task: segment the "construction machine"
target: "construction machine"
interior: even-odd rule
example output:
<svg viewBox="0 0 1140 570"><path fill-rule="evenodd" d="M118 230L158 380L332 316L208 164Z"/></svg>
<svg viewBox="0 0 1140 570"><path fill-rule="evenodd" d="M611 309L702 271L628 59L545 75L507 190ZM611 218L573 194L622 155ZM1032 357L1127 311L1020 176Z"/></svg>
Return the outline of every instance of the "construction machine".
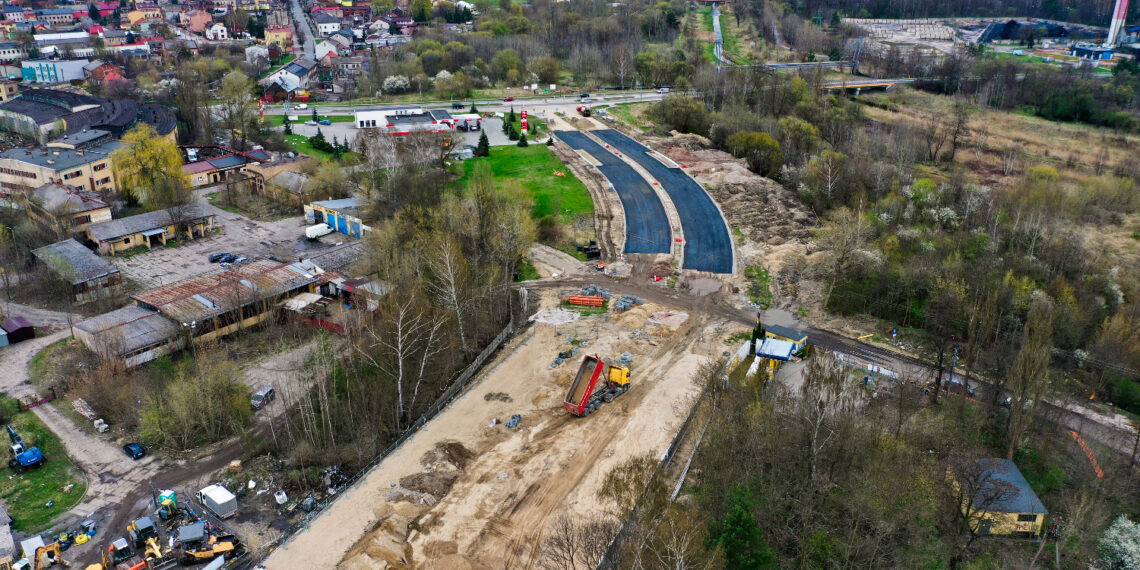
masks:
<svg viewBox="0 0 1140 570"><path fill-rule="evenodd" d="M604 403L608 403L628 390L630 383L630 371L629 367L609 365L604 362L596 355L583 357L584 358L564 401L565 408L572 414L578 416L585 416L595 411Z"/></svg>
<svg viewBox="0 0 1140 570"><path fill-rule="evenodd" d="M11 456L8 463L9 467L18 473L22 473L29 468L38 466L46 462L46 458L38 447L34 446L28 448L18 433L9 423L6 427L11 442L10 449Z"/></svg>
<svg viewBox="0 0 1140 570"><path fill-rule="evenodd" d="M210 562L220 556L224 556L228 558L237 552L239 542L233 534L210 534L204 521L180 526L178 533L178 542L181 546L180 562L184 565L190 565Z"/></svg>
<svg viewBox="0 0 1140 570"><path fill-rule="evenodd" d="M155 539L159 538L158 530L151 518L147 516L145 516L131 522L126 528L129 537L131 542L135 548L143 548L148 539Z"/></svg>

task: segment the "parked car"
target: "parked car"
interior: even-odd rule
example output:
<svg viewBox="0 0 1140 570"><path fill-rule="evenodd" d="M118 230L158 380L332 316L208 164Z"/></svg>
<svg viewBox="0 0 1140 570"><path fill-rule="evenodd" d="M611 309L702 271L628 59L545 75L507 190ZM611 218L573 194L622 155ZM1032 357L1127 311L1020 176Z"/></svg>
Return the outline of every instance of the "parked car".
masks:
<svg viewBox="0 0 1140 570"><path fill-rule="evenodd" d="M666 87L662 87L657 90L657 93L662 94L666 94L670 92L670 88Z"/></svg>
<svg viewBox="0 0 1140 570"><path fill-rule="evenodd" d="M582 103L591 103L593 102L591 98L587 97L583 97L585 98L581 98L580 101Z"/></svg>
<svg viewBox="0 0 1140 570"><path fill-rule="evenodd" d="M466 105L462 102L453 102L452 104L452 108L455 109L463 109Z"/></svg>
<svg viewBox="0 0 1140 570"><path fill-rule="evenodd" d="M123 449L126 454L134 460L138 460L145 457L146 453L144 448L138 443L131 442L133 443L124 444Z"/></svg>
<svg viewBox="0 0 1140 570"><path fill-rule="evenodd" d="M249 260L249 258L247 257L241 256L243 257L237 257L232 263L236 264L237 263L241 263Z"/></svg>
<svg viewBox="0 0 1140 570"><path fill-rule="evenodd" d="M321 125L331 125L332 123L330 119L321 119L321 120L317 122Z"/></svg>
<svg viewBox="0 0 1140 570"><path fill-rule="evenodd" d="M316 121L310 120L305 122L305 124L309 126L316 126L318 123Z"/></svg>
<svg viewBox="0 0 1140 570"><path fill-rule="evenodd" d="M208 259L210 263L216 263L221 261L225 257L231 255L231 254L224 252L218 252L209 255Z"/></svg>
<svg viewBox="0 0 1140 570"><path fill-rule="evenodd" d="M502 100L505 102L510 102L515 100L516 99L512 96L509 96L505 98Z"/></svg>
<svg viewBox="0 0 1140 570"><path fill-rule="evenodd" d="M227 253L218 259L221 263L232 263L239 257L231 253Z"/></svg>
<svg viewBox="0 0 1140 570"><path fill-rule="evenodd" d="M275 389L271 386L266 386L257 390L253 395L251 399L251 405L254 410L259 410L271 402L275 399Z"/></svg>
<svg viewBox="0 0 1140 570"><path fill-rule="evenodd" d="M585 99L590 98L590 94L588 93L581 93L579 96L580 99Z"/></svg>
<svg viewBox="0 0 1140 570"><path fill-rule="evenodd" d="M304 110L308 108L308 105L304 103L301 103L295 107L295 109L300 110Z"/></svg>

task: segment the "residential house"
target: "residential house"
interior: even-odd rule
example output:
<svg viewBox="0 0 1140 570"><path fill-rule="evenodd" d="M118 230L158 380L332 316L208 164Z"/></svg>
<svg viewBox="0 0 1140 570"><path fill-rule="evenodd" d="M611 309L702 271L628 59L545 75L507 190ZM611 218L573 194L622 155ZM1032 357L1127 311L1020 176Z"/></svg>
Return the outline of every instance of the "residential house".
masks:
<svg viewBox="0 0 1140 570"><path fill-rule="evenodd" d="M12 22L25 22L26 20L24 8L19 6L11 5L5 5L3 8L3 19Z"/></svg>
<svg viewBox="0 0 1140 570"><path fill-rule="evenodd" d="M75 20L72 9L67 8L49 8L35 11L38 19L45 21L54 26L64 26L72 24Z"/></svg>
<svg viewBox="0 0 1140 570"><path fill-rule="evenodd" d="M53 183L43 185L31 192L26 202L29 215L38 222L56 232L60 236L83 236L88 225L112 219L110 206L100 198L99 194L66 185Z"/></svg>
<svg viewBox="0 0 1140 570"><path fill-rule="evenodd" d="M328 57L338 55L339 46L333 42L326 39L319 42L315 47L315 56L317 61L324 62Z"/></svg>
<svg viewBox="0 0 1140 570"><path fill-rule="evenodd" d="M332 59L331 65L337 77L350 77L359 75L365 72L366 58L359 56L347 56L345 57L337 57Z"/></svg>
<svg viewBox="0 0 1140 570"><path fill-rule="evenodd" d="M107 78L109 74L118 78L123 78L123 69L116 65L98 59L91 62L83 68L85 78L90 82L102 83Z"/></svg>
<svg viewBox="0 0 1140 570"><path fill-rule="evenodd" d="M27 57L27 53L18 43L9 41L0 41L0 61L14 61L24 59Z"/></svg>
<svg viewBox="0 0 1140 570"><path fill-rule="evenodd" d="M196 10L188 12L183 12L180 16L181 24L192 32L200 34L204 33L207 27L213 23L213 18L211 14L203 10Z"/></svg>
<svg viewBox="0 0 1140 570"><path fill-rule="evenodd" d="M354 41L353 31L350 29L346 29L342 28L342 29L329 36L328 40L336 44L341 52L350 52Z"/></svg>
<svg viewBox="0 0 1140 570"><path fill-rule="evenodd" d="M332 16L338 20L344 16L341 6L334 5L332 6L316 6L311 9L310 14L314 18L321 14L324 14Z"/></svg>
<svg viewBox="0 0 1140 570"><path fill-rule="evenodd" d="M304 207L306 220L310 223L326 223L336 231L351 237L362 237L372 230L362 219L365 202L358 198L347 198L334 200L316 201Z"/></svg>
<svg viewBox="0 0 1140 570"><path fill-rule="evenodd" d="M104 46L108 48L112 47L121 46L127 43L128 35L128 31L117 29L108 29L103 32L102 37L104 42Z"/></svg>
<svg viewBox="0 0 1140 570"><path fill-rule="evenodd" d="M317 27L317 35L323 37L327 37L341 29L341 22L338 17L325 12L321 12L316 15L313 20Z"/></svg>
<svg viewBox="0 0 1140 570"><path fill-rule="evenodd" d="M953 485L967 485L964 495L961 507L964 514L968 516L970 525L979 535L1033 538L1041 536L1048 512L1033 490L1012 460L1007 459L983 458L971 467L971 472L954 474Z"/></svg>
<svg viewBox="0 0 1140 570"><path fill-rule="evenodd" d="M285 49L291 49L293 45L293 28L288 25L281 25L277 26L270 26L265 29L265 44L275 44Z"/></svg>
<svg viewBox="0 0 1140 570"><path fill-rule="evenodd" d="M262 81L264 85L274 82L278 79L285 79L288 85L295 86L303 88L307 87L315 72L318 63L309 57L302 57L287 64L278 70L273 72Z"/></svg>
<svg viewBox="0 0 1140 570"><path fill-rule="evenodd" d="M121 289L122 279L119 269L109 262L95 254L74 239L68 239L63 241L33 250L35 258L49 268L62 279L70 284L74 301L81 304L93 301L99 298L113 295Z"/></svg>
<svg viewBox="0 0 1140 570"><path fill-rule="evenodd" d="M206 39L215 41L226 40L229 38L227 28L221 23L215 23L206 28L205 35Z"/></svg>
<svg viewBox="0 0 1140 570"><path fill-rule="evenodd" d="M8 101L13 99L19 95L19 86L17 82L4 78L0 78L0 103Z"/></svg>
<svg viewBox="0 0 1140 570"><path fill-rule="evenodd" d="M115 184L110 154L121 145L116 141L108 141L83 149L49 148L30 149L26 148L16 148L0 152L0 192L11 190L27 190L51 183L65 183L85 191L115 192Z"/></svg>
<svg viewBox="0 0 1140 570"><path fill-rule="evenodd" d="M165 245L168 239L173 239L180 236L189 239L202 237L214 227L215 215L203 204L193 203L180 208L154 211L129 217L91 224L86 229L87 239L96 245L97 251L103 255L112 255L137 247L151 248L157 245Z"/></svg>

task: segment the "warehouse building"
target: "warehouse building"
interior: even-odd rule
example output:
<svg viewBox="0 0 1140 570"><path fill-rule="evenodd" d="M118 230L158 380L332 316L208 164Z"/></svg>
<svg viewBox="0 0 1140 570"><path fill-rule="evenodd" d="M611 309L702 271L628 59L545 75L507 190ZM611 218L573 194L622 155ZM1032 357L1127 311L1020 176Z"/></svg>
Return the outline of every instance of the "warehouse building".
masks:
<svg viewBox="0 0 1140 570"><path fill-rule="evenodd" d="M87 239L95 245L101 255L111 255L137 247L151 248L160 245L165 245L168 239L174 239L180 236L189 239L204 237L214 226L215 216L205 205L194 203L176 209L160 210L113 220L91 224L86 229Z"/></svg>
<svg viewBox="0 0 1140 570"><path fill-rule="evenodd" d="M116 140L107 142L83 149L49 148L18 148L0 152L0 192L18 191L23 192L52 183L63 183L88 192L116 191L110 154L121 145Z"/></svg>
<svg viewBox="0 0 1140 570"><path fill-rule="evenodd" d="M68 185L46 184L32 191L27 202L29 215L42 225L48 227L62 237L68 235L83 236L88 225L112 219L110 206L95 193L82 190Z"/></svg>
<svg viewBox="0 0 1140 570"><path fill-rule="evenodd" d="M62 279L71 285L73 299L80 304L116 294L121 289L122 277L117 267L92 252L74 239L69 239L33 250L35 258L49 268Z"/></svg>
<svg viewBox="0 0 1140 570"><path fill-rule="evenodd" d="M104 358L122 360L127 367L135 366L177 351L185 346L185 337L181 335L178 325L154 311L134 305L130 305L80 322L73 327L73 335L89 349Z"/></svg>
<svg viewBox="0 0 1140 570"><path fill-rule="evenodd" d="M316 201L304 207L306 220L311 224L326 223L335 231L356 238L363 237L373 229L362 221L365 202L357 198L347 198L334 200Z"/></svg>

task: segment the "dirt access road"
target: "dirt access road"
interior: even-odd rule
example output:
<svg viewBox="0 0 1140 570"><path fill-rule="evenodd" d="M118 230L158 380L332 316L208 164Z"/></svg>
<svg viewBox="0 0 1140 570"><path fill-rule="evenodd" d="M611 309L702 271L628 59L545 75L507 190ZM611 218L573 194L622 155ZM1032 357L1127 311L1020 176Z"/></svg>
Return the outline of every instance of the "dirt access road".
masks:
<svg viewBox="0 0 1140 570"><path fill-rule="evenodd" d="M703 318L692 318L676 328L646 324L649 313L666 308L650 304L622 314L592 317L559 325L536 323L511 340L468 392L332 504L328 510L265 561L266 568L372 567L382 561L402 557L414 567L431 568L483 567L531 568L537 563L545 525L562 513L598 513L602 507L595 496L598 484L607 471L622 460L643 453L660 455L670 442L698 388L690 381L702 362L724 350L723 329ZM633 354L632 390L587 419L570 417L561 406L563 398L583 353L597 353L605 359L615 358L624 351ZM438 444L455 442L467 451L450 489L429 483L433 476L447 472L428 459ZM400 510L419 519L419 531L409 539L404 532L389 536L390 514ZM570 338L590 340L577 357L552 370L549 366L557 352L570 348ZM519 427L511 431L502 424L514 414L523 416ZM545 308L556 305L556 296L551 291L542 298ZM430 480L421 487L408 477Z"/></svg>

